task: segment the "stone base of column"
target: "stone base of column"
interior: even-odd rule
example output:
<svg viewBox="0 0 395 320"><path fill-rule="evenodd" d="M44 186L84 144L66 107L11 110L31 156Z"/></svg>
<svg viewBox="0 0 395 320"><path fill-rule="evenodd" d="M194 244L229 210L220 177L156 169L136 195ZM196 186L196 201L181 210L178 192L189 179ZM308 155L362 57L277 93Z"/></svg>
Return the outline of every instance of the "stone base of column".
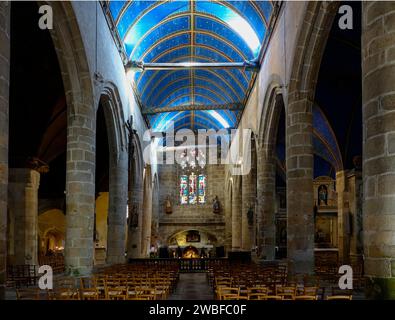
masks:
<svg viewBox="0 0 395 320"><path fill-rule="evenodd" d="M297 258L299 259L290 259L288 263L289 273L294 274L314 274L314 253L309 251L294 251L295 256L299 257Z"/></svg>
<svg viewBox="0 0 395 320"><path fill-rule="evenodd" d="M366 282L365 294L367 299L382 300L395 300L395 277L390 278L368 278Z"/></svg>
<svg viewBox="0 0 395 320"><path fill-rule="evenodd" d="M26 168L13 168L9 170L9 180L8 195L9 209L15 220L14 233L14 253L13 258L15 264L25 264L38 265L38 191L40 178L40 174L34 170Z"/></svg>
<svg viewBox="0 0 395 320"><path fill-rule="evenodd" d="M113 264L124 264L126 260L124 256L121 256L117 255L115 256L107 256L106 263L110 265Z"/></svg>

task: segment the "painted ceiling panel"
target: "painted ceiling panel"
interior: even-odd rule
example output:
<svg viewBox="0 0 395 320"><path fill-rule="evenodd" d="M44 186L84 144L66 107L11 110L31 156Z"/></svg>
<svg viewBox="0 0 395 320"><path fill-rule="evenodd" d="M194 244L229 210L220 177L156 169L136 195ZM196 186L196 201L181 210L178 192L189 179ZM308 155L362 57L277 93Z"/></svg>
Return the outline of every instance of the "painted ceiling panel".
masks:
<svg viewBox="0 0 395 320"><path fill-rule="evenodd" d="M121 40L128 60L149 63L206 62L215 63L256 61L260 56L260 52L265 45L271 32L268 28L273 17L274 8L271 1L142 1L135 0L131 1L109 1L109 12L118 33L117 38ZM133 70L132 83L138 96L143 114L145 114L149 124L154 130L163 130L169 126L169 121L174 121L175 128L210 129L233 128L237 126L239 117L248 97L249 91L255 79L254 72L243 69L217 69L175 70ZM218 105L230 104L228 109L218 108ZM241 109L230 108L231 105L241 105ZM160 108L166 108L159 113Z"/></svg>

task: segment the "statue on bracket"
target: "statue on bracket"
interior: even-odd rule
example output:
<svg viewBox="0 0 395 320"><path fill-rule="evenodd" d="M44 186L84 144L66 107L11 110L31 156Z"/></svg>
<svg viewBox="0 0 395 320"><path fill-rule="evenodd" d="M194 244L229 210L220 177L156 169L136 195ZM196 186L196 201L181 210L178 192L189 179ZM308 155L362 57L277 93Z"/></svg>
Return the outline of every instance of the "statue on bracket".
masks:
<svg viewBox="0 0 395 320"><path fill-rule="evenodd" d="M172 205L170 199L170 195L168 195L165 201L165 213L167 214L171 214L172 212Z"/></svg>
<svg viewBox="0 0 395 320"><path fill-rule="evenodd" d="M213 200L213 213L215 214L219 214L220 212L220 203L218 199L218 196L214 196L216 197Z"/></svg>
<svg viewBox="0 0 395 320"><path fill-rule="evenodd" d="M320 185L318 189L318 205L328 205L328 190L326 186L324 185Z"/></svg>

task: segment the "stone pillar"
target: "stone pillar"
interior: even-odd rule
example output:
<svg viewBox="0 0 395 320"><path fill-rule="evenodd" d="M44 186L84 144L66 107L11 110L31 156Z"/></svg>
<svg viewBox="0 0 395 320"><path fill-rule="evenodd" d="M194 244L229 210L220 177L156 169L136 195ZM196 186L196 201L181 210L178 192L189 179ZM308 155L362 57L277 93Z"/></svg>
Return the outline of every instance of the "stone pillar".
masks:
<svg viewBox="0 0 395 320"><path fill-rule="evenodd" d="M143 211L143 189L141 179L138 180L132 187L129 193L129 223L128 228L127 251L127 255L128 259L141 258L141 239L142 233Z"/></svg>
<svg viewBox="0 0 395 320"><path fill-rule="evenodd" d="M38 265L38 191L40 178L40 174L35 170L24 168L18 168L9 170L9 176L8 195L9 193L8 203L10 212L14 217L15 222L14 229L14 246L15 254L14 258L15 264L19 265L23 264Z"/></svg>
<svg viewBox="0 0 395 320"><path fill-rule="evenodd" d="M351 225L350 228L350 257L351 263L355 262L362 263L363 244L362 237L362 223L363 219L362 214L362 185L362 171L358 170L353 170L353 172L349 173L347 177L347 181L349 192L349 209L352 214L350 218Z"/></svg>
<svg viewBox="0 0 395 320"><path fill-rule="evenodd" d="M125 263L125 245L126 235L125 231L127 208L128 167L128 155L126 151L122 151L118 156L118 159L110 156L109 196L108 224L107 241L107 263L112 264L121 263Z"/></svg>
<svg viewBox="0 0 395 320"><path fill-rule="evenodd" d="M338 256L340 264L349 264L349 256L350 252L349 247L349 240L350 236L349 231L349 201L349 192L348 194L346 171L343 170L336 173L336 187L338 204L337 202L338 210Z"/></svg>
<svg viewBox="0 0 395 320"><path fill-rule="evenodd" d="M275 223L275 173L276 171L275 160L270 153L270 147L264 146L262 145L258 153L257 178L257 204L258 226L258 244L260 252L260 258L267 260L274 260L275 258L276 230Z"/></svg>
<svg viewBox="0 0 395 320"><path fill-rule="evenodd" d="M66 228L65 251L65 263L66 271L83 275L90 274L93 266L94 256L94 243L93 238L95 213L95 179L96 113L93 106L84 104L81 102L72 107L68 106L67 139L66 187ZM75 93L74 99L78 98L78 93Z"/></svg>
<svg viewBox="0 0 395 320"><path fill-rule="evenodd" d="M237 250L235 251L241 250L242 242L242 232L241 228L242 218L242 208L241 203L242 199L241 180L241 176L233 176L232 205L232 250Z"/></svg>
<svg viewBox="0 0 395 320"><path fill-rule="evenodd" d="M150 167L151 166L147 165L145 171L144 189L143 202L143 215L142 226L141 243L142 241L141 249L141 253L142 257L149 257L149 253L151 240L151 236L152 214L152 185Z"/></svg>
<svg viewBox="0 0 395 320"><path fill-rule="evenodd" d="M387 2L373 1L362 3L362 64L363 140L363 170L364 198L363 208L364 232L365 275L371 279L371 287L367 295L376 298L384 298L395 299L395 92L395 2Z"/></svg>
<svg viewBox="0 0 395 320"><path fill-rule="evenodd" d="M226 185L228 185L228 187L225 192L224 214L225 218L225 246L226 252L230 251L232 247L232 185L230 182L226 182Z"/></svg>
<svg viewBox="0 0 395 320"><path fill-rule="evenodd" d="M0 300L4 298L5 285L6 269L7 245L7 200L8 196L7 192L8 188L8 127L9 103L9 90L10 46L10 2L0 2Z"/></svg>
<svg viewBox="0 0 395 320"><path fill-rule="evenodd" d="M291 270L296 273L310 274L314 273L314 212L313 208L314 204L313 189L313 157L312 134L313 123L312 110L312 102L306 93L300 92L292 92L288 98L289 102L286 112L286 159L287 181L287 252Z"/></svg>
<svg viewBox="0 0 395 320"><path fill-rule="evenodd" d="M256 179L255 164L251 161L251 169L249 173L242 178L242 249L250 252L255 243L254 238L255 232L254 228L255 224L255 220L253 217L253 222L250 226L248 218L248 212L251 206L253 212L255 217L256 185Z"/></svg>

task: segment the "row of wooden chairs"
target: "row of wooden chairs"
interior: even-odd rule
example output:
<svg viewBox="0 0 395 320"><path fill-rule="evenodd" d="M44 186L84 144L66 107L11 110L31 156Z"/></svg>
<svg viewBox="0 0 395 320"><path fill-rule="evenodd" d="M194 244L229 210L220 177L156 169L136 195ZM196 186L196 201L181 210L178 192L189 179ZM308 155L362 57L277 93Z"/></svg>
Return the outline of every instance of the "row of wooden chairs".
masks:
<svg viewBox="0 0 395 320"><path fill-rule="evenodd" d="M160 265L150 265L134 264L130 265L120 264L96 269L91 277L54 277L53 289L45 291L33 288L17 289L17 299L37 299L60 300L150 300L167 299L170 293L175 289L179 276L179 271L174 264Z"/></svg>
<svg viewBox="0 0 395 320"><path fill-rule="evenodd" d="M216 295L217 299L222 300L318 300L318 294L317 296L318 287L305 287L302 293L298 294L295 287L281 287L277 288L275 292L271 292L268 288L264 287L249 288L243 293L240 287L229 287L221 286L217 288ZM352 300L352 294L344 295L329 295L324 298L327 300Z"/></svg>
<svg viewBox="0 0 395 320"><path fill-rule="evenodd" d="M102 296L99 290L95 288L82 288L78 289L74 288L60 288L52 290L48 290L44 291L37 288L26 288L22 289L20 288L16 289L17 297L18 300L153 300L157 299L156 293L154 288L145 288L113 287L111 288L106 288L104 297Z"/></svg>

